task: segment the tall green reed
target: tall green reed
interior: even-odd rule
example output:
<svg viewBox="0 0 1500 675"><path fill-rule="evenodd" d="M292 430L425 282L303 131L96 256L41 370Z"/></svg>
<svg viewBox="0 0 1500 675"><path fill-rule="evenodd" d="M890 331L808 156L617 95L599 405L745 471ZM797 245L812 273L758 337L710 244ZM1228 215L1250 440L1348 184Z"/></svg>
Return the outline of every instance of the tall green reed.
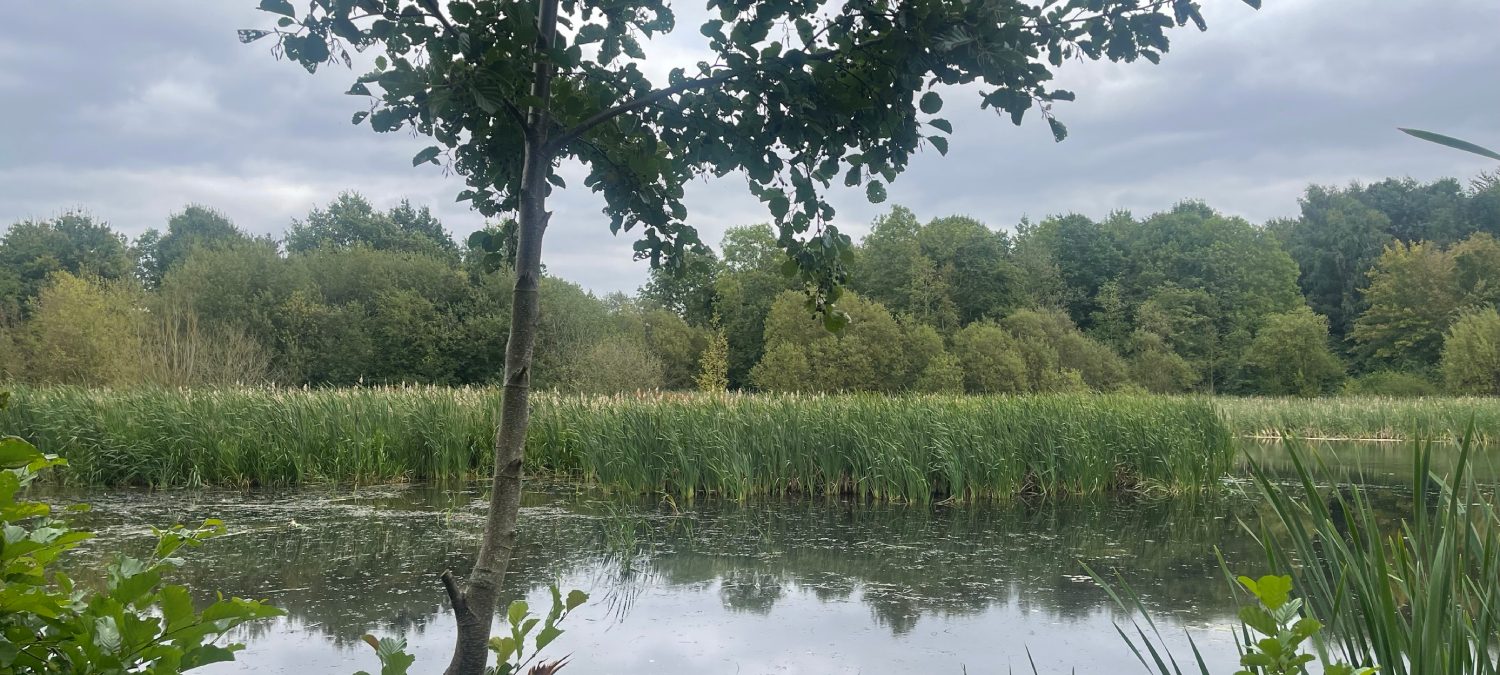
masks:
<svg viewBox="0 0 1500 675"><path fill-rule="evenodd" d="M1261 543L1266 567L1285 577L1265 576L1258 583L1242 576L1230 585L1250 590L1254 601L1240 610L1239 645L1244 674L1307 673L1306 663L1320 662L1324 673L1378 672L1399 675L1494 675L1500 671L1500 518L1494 486L1480 485L1470 471L1482 451L1471 431L1461 436L1459 459L1450 472L1434 471L1430 441L1413 442L1410 499L1398 515L1376 508L1368 491L1357 485L1328 486L1319 480L1320 470L1301 443L1288 444L1296 475L1288 482L1256 465L1251 472L1266 509L1260 524L1245 524ZM1147 627L1119 633L1150 673L1182 675L1179 658L1162 645L1161 634L1137 597L1126 588L1123 596L1105 584L1120 605L1143 613ZM1194 662L1200 675L1209 674L1196 644L1189 639ZM1303 654L1297 646L1311 639L1318 655ZM1271 601L1263 591L1267 579L1277 588ZM1228 580L1231 563L1220 559Z"/></svg>
<svg viewBox="0 0 1500 675"><path fill-rule="evenodd" d="M537 396L528 444L528 471L635 493L662 493L689 498L706 493L733 499L786 495L850 495L879 500L918 502L1134 491L1183 492L1213 484L1230 469L1231 437L1209 400L1121 395L1067 395L1030 397L651 395L593 398ZM488 473L497 391L489 389L416 387L313 390L98 390L62 387L18 389L14 407L0 418L0 427L45 443L71 459L68 481L101 485L285 485L317 480L380 481L462 478Z"/></svg>

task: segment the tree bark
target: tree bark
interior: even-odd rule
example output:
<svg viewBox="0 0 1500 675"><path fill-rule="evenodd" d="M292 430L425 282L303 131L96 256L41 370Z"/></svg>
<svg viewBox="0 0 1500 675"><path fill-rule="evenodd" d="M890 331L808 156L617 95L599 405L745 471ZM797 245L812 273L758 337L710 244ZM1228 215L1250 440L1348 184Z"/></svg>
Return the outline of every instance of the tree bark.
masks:
<svg viewBox="0 0 1500 675"><path fill-rule="evenodd" d="M547 110L553 70L539 48L532 93L541 103L529 110L526 119L526 147L521 178L514 285L510 332L506 349L500 422L495 435L492 486L482 543L472 571L463 590L448 571L441 577L454 611L457 628L455 650L445 675L482 675L489 658L488 646L499 592L515 546L529 408L529 381L539 308L538 290L541 274L541 243L551 214L546 209L547 178L553 158L547 145L549 122ZM556 34L558 0L542 0L538 17L539 47L553 44Z"/></svg>

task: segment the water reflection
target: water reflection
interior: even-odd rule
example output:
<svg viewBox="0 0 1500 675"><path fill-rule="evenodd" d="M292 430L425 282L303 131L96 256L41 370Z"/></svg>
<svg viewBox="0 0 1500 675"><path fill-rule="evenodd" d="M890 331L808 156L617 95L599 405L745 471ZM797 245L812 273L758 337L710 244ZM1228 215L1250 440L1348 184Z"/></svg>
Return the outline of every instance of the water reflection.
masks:
<svg viewBox="0 0 1500 675"><path fill-rule="evenodd" d="M1043 672L1115 672L1131 658L1110 624L1125 618L1085 575L1079 562L1121 574L1167 626L1210 631L1199 639L1222 646L1235 609L1227 596L1214 548L1246 572L1259 573L1260 550L1239 524L1259 519L1257 501L1236 492L1199 499L1054 501L925 508L828 501L737 504L702 502L684 508L551 487L527 495L522 540L508 592L537 596L553 578L594 595L557 644L558 654L575 651L574 673L939 672L1029 672L1028 648ZM347 672L372 665L358 637L366 632L406 635L434 672L442 666L452 627L436 577L443 569L467 570L483 513L479 485L323 489L276 493L198 492L83 494L98 506L89 523L101 536L78 560L80 566L97 566L100 550L148 546L145 525L223 517L234 533L195 552L181 577L194 587L271 600L290 615L243 636L252 646L239 662L214 672ZM1393 486L1405 480L1405 455L1384 446L1367 452L1334 448L1344 469L1331 480ZM1289 469L1282 450L1256 445L1254 460L1283 472ZM1399 490L1380 490L1377 504L1394 510L1410 503ZM1227 646L1210 659L1227 666L1235 660Z"/></svg>

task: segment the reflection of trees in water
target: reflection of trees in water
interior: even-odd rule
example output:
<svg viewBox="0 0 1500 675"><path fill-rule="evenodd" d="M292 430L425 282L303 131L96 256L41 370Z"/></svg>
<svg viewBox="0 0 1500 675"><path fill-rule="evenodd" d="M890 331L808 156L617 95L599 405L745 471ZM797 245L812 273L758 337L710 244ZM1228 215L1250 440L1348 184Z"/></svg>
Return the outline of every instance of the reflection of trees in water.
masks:
<svg viewBox="0 0 1500 675"><path fill-rule="evenodd" d="M565 495L529 495L523 518L523 541L508 584L515 595L537 589L564 575L593 581L595 600L623 619L643 588L664 586L694 593L714 589L727 609L765 614L791 594L807 594L825 601L856 599L896 635L908 632L922 616L969 616L998 607L1012 607L1054 619L1075 620L1112 610L1105 593L1079 577L1083 560L1102 572L1115 569L1163 613L1192 621L1224 619L1231 611L1212 547L1222 546L1228 559L1257 574L1261 554L1239 530L1238 517L1255 518L1251 502L1225 499L1122 502L1106 500L1028 503L953 508L794 502L743 505L703 502L679 513L648 503ZM173 495L104 503L93 518L109 540L119 541L123 526L224 516L235 533L194 552L179 578L196 588L270 600L290 613L288 625L326 634L338 642L351 641L372 628L419 633L446 608L436 577L443 569L467 570L480 520L478 493L472 490L384 489L354 496L303 492L279 497L233 495L186 499Z"/></svg>

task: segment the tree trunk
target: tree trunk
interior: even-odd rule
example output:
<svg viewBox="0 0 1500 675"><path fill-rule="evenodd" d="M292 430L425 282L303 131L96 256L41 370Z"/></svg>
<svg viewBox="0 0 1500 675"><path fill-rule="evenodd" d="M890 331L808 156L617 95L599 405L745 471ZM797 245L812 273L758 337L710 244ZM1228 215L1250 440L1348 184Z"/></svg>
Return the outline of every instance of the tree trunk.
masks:
<svg viewBox="0 0 1500 675"><path fill-rule="evenodd" d="M550 120L545 107L550 100L551 66L539 53L532 93L541 102L528 111L526 148L521 179L512 313L506 350L500 422L495 435L492 488L482 543L473 569L462 591L448 571L442 578L456 617L457 632L455 650L445 675L482 675L489 657L488 646L499 592L514 550L521 493L525 444L529 415L529 382L538 313L538 287L541 275L541 243L551 214L546 211L547 178L553 160L546 150ZM558 0L542 0L538 19L539 45L550 45L555 41Z"/></svg>

